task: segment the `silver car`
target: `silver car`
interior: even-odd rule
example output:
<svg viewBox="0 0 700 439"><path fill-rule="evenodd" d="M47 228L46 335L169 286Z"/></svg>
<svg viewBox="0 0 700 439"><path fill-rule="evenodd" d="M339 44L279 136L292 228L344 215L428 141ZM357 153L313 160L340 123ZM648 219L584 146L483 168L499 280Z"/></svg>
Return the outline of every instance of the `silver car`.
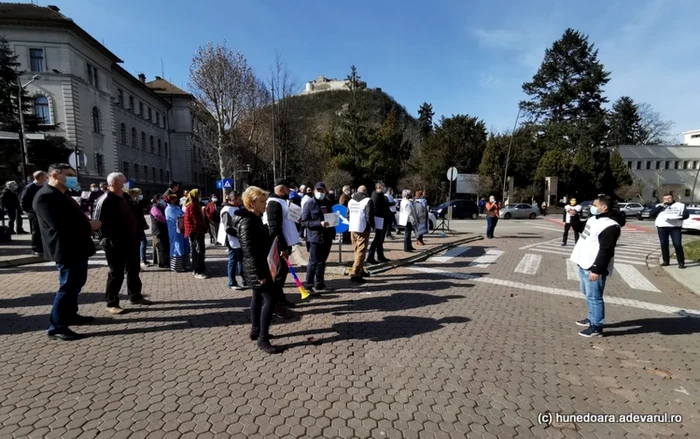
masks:
<svg viewBox="0 0 700 439"><path fill-rule="evenodd" d="M618 203L619 210L624 217L631 216L635 217L644 210L644 206L640 203L632 202L625 203Z"/></svg>
<svg viewBox="0 0 700 439"><path fill-rule="evenodd" d="M535 219L539 212L539 207L526 204L512 204L506 207L505 207L500 210L499 218L508 219L514 218L515 219L526 219L524 218Z"/></svg>

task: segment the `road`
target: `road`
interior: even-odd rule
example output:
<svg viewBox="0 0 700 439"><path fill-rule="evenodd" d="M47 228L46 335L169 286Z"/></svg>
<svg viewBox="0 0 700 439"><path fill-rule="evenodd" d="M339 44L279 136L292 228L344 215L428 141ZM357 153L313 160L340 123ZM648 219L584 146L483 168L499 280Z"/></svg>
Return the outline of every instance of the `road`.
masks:
<svg viewBox="0 0 700 439"><path fill-rule="evenodd" d="M572 247L560 247L561 228L544 220L499 222L495 239L473 242L417 264L372 277L366 285L357 288L341 277L328 282L339 291L323 298L298 304L295 320L273 323L274 342L287 348L280 356L265 356L247 338L249 292L232 292L226 288L224 252L220 249L208 249L209 280L195 280L191 275L148 269L142 275L146 294L157 303L148 308L125 305L131 312L118 317L104 313L103 293L107 270L97 255L81 297L81 314L99 316L95 325L75 329L91 336L73 344L48 340L44 332L57 278L53 266L38 265L2 271L3 292L0 302L0 414L0 437L134 437L347 437L406 438L693 437L700 429L700 299L667 278L660 268L648 265L647 252L653 252L653 235L642 232L624 233L619 251L618 274L611 277L606 290L606 337L593 339L580 337L573 322L586 316L585 302L565 260ZM681 423L573 423L564 418L547 425L547 412L567 414L671 414L683 416ZM483 227L483 221L454 222L454 228Z"/></svg>

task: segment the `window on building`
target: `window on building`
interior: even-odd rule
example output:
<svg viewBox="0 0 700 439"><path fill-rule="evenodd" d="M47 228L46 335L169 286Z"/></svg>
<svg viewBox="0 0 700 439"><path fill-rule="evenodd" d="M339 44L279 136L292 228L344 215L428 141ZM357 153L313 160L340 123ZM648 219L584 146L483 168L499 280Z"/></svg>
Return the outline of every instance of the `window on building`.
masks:
<svg viewBox="0 0 700 439"><path fill-rule="evenodd" d="M684 161L683 164L683 169L689 169L689 161Z"/></svg>
<svg viewBox="0 0 700 439"><path fill-rule="evenodd" d="M133 96L129 96L129 108L133 113L135 109L134 103L134 99Z"/></svg>
<svg viewBox="0 0 700 439"><path fill-rule="evenodd" d="M99 72L97 68L93 67L94 82L94 86L99 89Z"/></svg>
<svg viewBox="0 0 700 439"><path fill-rule="evenodd" d="M165 142L164 145L164 153L165 157L168 157L168 142Z"/></svg>
<svg viewBox="0 0 700 439"><path fill-rule="evenodd" d="M637 170L641 170L642 168L642 163L641 161L637 161L636 164L636 168Z"/></svg>
<svg viewBox="0 0 700 439"><path fill-rule="evenodd" d="M149 168L148 166L144 166L144 180L148 180L149 176Z"/></svg>
<svg viewBox="0 0 700 439"><path fill-rule="evenodd" d="M127 131L125 123L121 123L120 126L120 140L121 144L126 145L127 145Z"/></svg>
<svg viewBox="0 0 700 439"><path fill-rule="evenodd" d="M670 161L665 161L665 165L664 169L668 170L669 168L670 170Z"/></svg>
<svg viewBox="0 0 700 439"><path fill-rule="evenodd" d="M140 168L138 164L134 164L133 166L134 172L134 177L135 179L139 179L140 175Z"/></svg>
<svg viewBox="0 0 700 439"><path fill-rule="evenodd" d="M689 189L685 189L685 197L690 197L691 195L691 190Z"/></svg>
<svg viewBox="0 0 700 439"><path fill-rule="evenodd" d="M154 137L152 136L150 136L150 150L151 154L155 154L155 148Z"/></svg>
<svg viewBox="0 0 700 439"><path fill-rule="evenodd" d="M700 134L693 134L692 136L691 134L691 138L700 138Z"/></svg>
<svg viewBox="0 0 700 439"><path fill-rule="evenodd" d="M119 89L117 91L117 97L118 105L123 106L124 106L124 95L123 90Z"/></svg>
<svg viewBox="0 0 700 439"><path fill-rule="evenodd" d="M679 161L675 161L674 164L674 169L679 169L680 167L680 163Z"/></svg>
<svg viewBox="0 0 700 439"><path fill-rule="evenodd" d="M693 168L691 169L698 169L698 166L699 162L697 161L693 161Z"/></svg>
<svg viewBox="0 0 700 439"><path fill-rule="evenodd" d="M139 114L142 118L143 116L143 103L141 102L139 102Z"/></svg>
<svg viewBox="0 0 700 439"><path fill-rule="evenodd" d="M148 115L147 120L151 121L152 119L152 110L149 106L147 109L147 113Z"/></svg>
<svg viewBox="0 0 700 439"><path fill-rule="evenodd" d="M154 182L157 181L156 176L156 169L154 166L152 169L152 179Z"/></svg>
<svg viewBox="0 0 700 439"><path fill-rule="evenodd" d="M129 178L129 165L127 161L123 161L122 166L122 172L125 176L125 177Z"/></svg>
<svg viewBox="0 0 700 439"><path fill-rule="evenodd" d="M146 136L145 132L142 132L141 135L141 149L144 151L146 151L147 145Z"/></svg>
<svg viewBox="0 0 700 439"><path fill-rule="evenodd" d="M100 113L98 108L97 107L93 107L92 112L92 116L93 132L96 133L101 133L100 118Z"/></svg>
<svg viewBox="0 0 700 439"><path fill-rule="evenodd" d="M131 135L131 140L132 144L130 145L134 148L137 148L138 146L138 136L136 128L133 128L132 126Z"/></svg>
<svg viewBox="0 0 700 439"><path fill-rule="evenodd" d="M649 170L651 169L651 161L646 161L646 169Z"/></svg>
<svg viewBox="0 0 700 439"><path fill-rule="evenodd" d="M100 153L96 153L95 158L95 165L96 171L98 175L103 176L104 174L104 156Z"/></svg>
<svg viewBox="0 0 700 439"><path fill-rule="evenodd" d="M99 78L98 69L92 65L88 63L87 64L87 75L88 81L89 83L97 88L99 88Z"/></svg>
<svg viewBox="0 0 700 439"><path fill-rule="evenodd" d="M160 180L162 183L164 180L164 171L162 168L159 170Z"/></svg>
<svg viewBox="0 0 700 439"><path fill-rule="evenodd" d="M43 49L29 49L30 59L30 67L31 71L36 72L44 72L44 54Z"/></svg>
<svg viewBox="0 0 700 439"><path fill-rule="evenodd" d="M655 169L657 170L661 169L661 161L656 161L655 165Z"/></svg>
<svg viewBox="0 0 700 439"><path fill-rule="evenodd" d="M156 112L156 123L159 127L161 123L160 122L160 113L158 112Z"/></svg>
<svg viewBox="0 0 700 439"><path fill-rule="evenodd" d="M87 73L87 79L88 81L92 86L93 82L93 69L92 65L88 63L87 65L86 63Z"/></svg>
<svg viewBox="0 0 700 439"><path fill-rule="evenodd" d="M40 120L42 124L46 125L50 125L51 121L50 117L49 104L47 97L43 96L38 96L34 98L34 110L36 115Z"/></svg>
<svg viewBox="0 0 700 439"><path fill-rule="evenodd" d="M158 156L161 156L162 152L162 144L161 139L158 139L157 142L157 152Z"/></svg>
<svg viewBox="0 0 700 439"><path fill-rule="evenodd" d="M628 161L627 164L628 168L631 169L632 169L633 163L632 165L632 161Z"/></svg>
<svg viewBox="0 0 700 439"><path fill-rule="evenodd" d="M166 170L166 180L164 181L170 181L170 171L168 170Z"/></svg>

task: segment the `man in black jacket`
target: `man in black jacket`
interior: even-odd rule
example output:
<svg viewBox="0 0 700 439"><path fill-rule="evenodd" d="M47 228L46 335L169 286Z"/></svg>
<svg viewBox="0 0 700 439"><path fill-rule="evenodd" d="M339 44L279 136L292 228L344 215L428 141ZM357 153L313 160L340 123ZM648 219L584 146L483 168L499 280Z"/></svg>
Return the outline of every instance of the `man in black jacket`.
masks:
<svg viewBox="0 0 700 439"><path fill-rule="evenodd" d="M0 197L0 206L8 216L10 233L15 235L15 230L13 230L16 223L16 234L27 234L23 229L22 222L22 210L19 199L16 193L18 187L16 181L7 181Z"/></svg>
<svg viewBox="0 0 700 439"><path fill-rule="evenodd" d="M367 264L376 264L379 262L388 262L389 260L384 255L384 243L386 232L391 221L392 215L390 211L389 204L385 196L385 184L380 182L375 185L376 190L371 194L371 200L374 207L375 219L375 236L370 246L367 259ZM375 259L375 251L379 260Z"/></svg>
<svg viewBox="0 0 700 439"><path fill-rule="evenodd" d="M90 232L99 228L101 222L88 220L78 205L67 193L68 189L77 185L74 168L67 164L54 164L49 167L49 182L39 190L33 200L32 209L36 216L42 236L44 259L55 262L59 273L59 288L54 301L50 317L49 337L66 341L80 339L79 335L69 329L70 325L86 323L94 319L78 315L78 296L87 279L88 258L96 252Z"/></svg>
<svg viewBox="0 0 700 439"><path fill-rule="evenodd" d="M325 274L326 264L336 232L334 227L330 227L325 215L332 214L333 203L326 198L326 186L322 181L315 184L313 198L305 204L302 213L302 224L307 230L307 237L306 241L309 248L309 256L306 275L306 286L310 294L332 292L325 284Z"/></svg>
<svg viewBox="0 0 700 439"><path fill-rule="evenodd" d="M299 243L299 235L295 224L288 218L289 214L289 209L288 202L290 191L288 181L281 179L275 183L274 193L270 195L267 201L264 221L269 228L271 240L278 239L278 246L281 258L286 260L289 256L292 250L292 246ZM294 307L294 303L287 300L284 294L284 286L289 271L286 262L280 264L280 268L277 276L274 280L274 293L276 296L277 304L282 307ZM284 316L285 310L279 308L277 314Z"/></svg>
<svg viewBox="0 0 700 439"><path fill-rule="evenodd" d="M43 171L36 171L33 175L34 181L25 187L22 193L20 201L21 207L27 214L30 223L31 237L31 242L32 250L35 256L43 256L43 244L41 238L41 233L36 215L33 209L32 203L37 193L45 183L47 179L47 173Z"/></svg>
<svg viewBox="0 0 700 439"><path fill-rule="evenodd" d="M141 232L148 228L143 215L131 198L124 190L127 180L123 174L114 172L107 176L107 181L109 188L108 192L99 199L95 205L94 218L101 221L102 225L97 234L104 249L109 268L109 272L106 285L106 293L107 311L112 314L121 314L125 312L119 305L119 292L123 283L126 271L128 295L132 304L149 305L153 303L142 296L142 283L139 277L140 269L140 240Z"/></svg>

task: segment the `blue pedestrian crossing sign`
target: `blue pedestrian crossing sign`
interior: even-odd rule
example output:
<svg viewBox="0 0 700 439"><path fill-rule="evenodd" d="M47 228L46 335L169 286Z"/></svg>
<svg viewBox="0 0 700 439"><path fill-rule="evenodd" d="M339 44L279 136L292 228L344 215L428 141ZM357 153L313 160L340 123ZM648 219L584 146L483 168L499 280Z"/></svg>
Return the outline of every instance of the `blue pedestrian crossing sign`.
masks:
<svg viewBox="0 0 700 439"><path fill-rule="evenodd" d="M338 216L338 223L335 228L337 233L343 233L349 230L349 222L347 218L348 214L348 208L342 205L336 205L332 207L332 212Z"/></svg>
<svg viewBox="0 0 700 439"><path fill-rule="evenodd" d="M223 189L223 181L221 180L216 180L216 189Z"/></svg>
<svg viewBox="0 0 700 439"><path fill-rule="evenodd" d="M231 179L223 179L222 181L223 189L232 189L233 187L233 180Z"/></svg>

